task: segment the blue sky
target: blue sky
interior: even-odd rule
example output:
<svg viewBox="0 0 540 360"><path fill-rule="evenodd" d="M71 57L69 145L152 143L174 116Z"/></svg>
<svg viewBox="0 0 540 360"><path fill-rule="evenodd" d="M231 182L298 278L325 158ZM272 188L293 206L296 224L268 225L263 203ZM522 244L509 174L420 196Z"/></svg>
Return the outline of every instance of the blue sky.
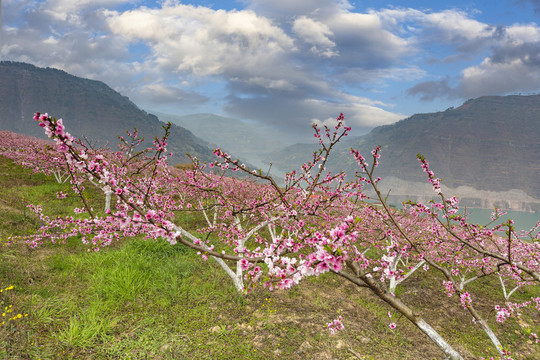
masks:
<svg viewBox="0 0 540 360"><path fill-rule="evenodd" d="M478 96L539 92L540 85L540 0L455 1L451 2L417 1L277 0L198 1L100 0L2 0L1 60L25 61L39 66L59 68L75 75L103 81L135 102L140 108L179 114L210 112L272 126L300 139L309 136L311 122L330 123L342 111L356 134L364 133L375 126L389 124L415 113L441 111Z"/></svg>

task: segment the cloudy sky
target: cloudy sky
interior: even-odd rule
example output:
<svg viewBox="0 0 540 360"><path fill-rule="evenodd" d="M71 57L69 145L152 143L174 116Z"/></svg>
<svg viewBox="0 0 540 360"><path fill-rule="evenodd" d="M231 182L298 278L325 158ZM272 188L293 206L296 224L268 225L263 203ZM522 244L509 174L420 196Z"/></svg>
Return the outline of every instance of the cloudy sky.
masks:
<svg viewBox="0 0 540 360"><path fill-rule="evenodd" d="M190 1L110 0L0 0L2 7L1 60L19 61L62 69L72 74L103 81L135 102L141 108L179 114L210 112L275 126L292 134L309 134L312 121L325 122L343 112L357 135L377 125L388 124L418 112L440 111L478 96L539 92L540 85L540 0L456 0L452 2L409 0L382 1L370 0L194 0Z"/></svg>

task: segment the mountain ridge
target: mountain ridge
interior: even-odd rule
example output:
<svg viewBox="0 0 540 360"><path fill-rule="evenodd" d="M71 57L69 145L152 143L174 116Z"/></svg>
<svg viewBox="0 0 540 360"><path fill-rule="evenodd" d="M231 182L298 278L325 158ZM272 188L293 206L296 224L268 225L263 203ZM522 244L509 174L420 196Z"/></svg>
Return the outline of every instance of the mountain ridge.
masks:
<svg viewBox="0 0 540 360"><path fill-rule="evenodd" d="M136 127L145 139L144 146L151 146L153 137L160 137L165 133L162 128L165 124L155 116L140 109L128 98L117 92L101 81L82 78L69 74L62 70L47 68L41 68L26 63L2 61L0 65L0 129L41 138L44 138L43 130L34 123L33 114L38 111L63 119L67 129L73 135L81 138L86 137L102 145L107 144L114 147L117 143L117 137ZM189 153L205 161L210 161L214 159L210 149L190 131L177 125L172 125L167 149L175 154L171 160L174 163L189 162L189 157L184 153Z"/></svg>
<svg viewBox="0 0 540 360"><path fill-rule="evenodd" d="M421 153L427 160L436 176L442 178L444 184L451 188L469 186L481 191L505 192L514 189L519 189L536 199L540 199L540 116L540 95L512 95L508 96L488 96L468 100L459 107L439 112L414 115L390 125L386 125L375 128L368 134L358 137L345 138L337 148L328 166L333 172L343 170L350 175L359 169L349 152L350 148L358 149L369 160L371 151L376 145L381 145L381 160L376 173L383 178L391 176L409 182L425 182L426 178L417 161L416 154ZM309 160L309 155L317 145L311 144L301 145L297 144L267 156L267 160L274 159L274 164L283 169L294 163L299 164L298 158Z"/></svg>
<svg viewBox="0 0 540 360"><path fill-rule="evenodd" d="M392 179L393 193L399 193L426 181L415 155L420 152L430 163L437 176L443 179L443 184L450 188L468 187L477 190L478 194L489 194L490 198L481 203L496 204L496 193L519 194L513 190L523 191L518 200L509 198L506 203L519 202L524 209L531 210L525 203L529 198L540 199L540 112L540 95L510 95L506 96L488 96L468 100L458 107L438 112L414 115L390 125L379 126L361 137L347 137L337 146L327 168L334 172L343 170L352 175L359 168L349 152L350 148L358 149L369 159L370 152L377 144L382 146L382 156L377 174L383 178L393 177L409 183L402 186ZM153 137L162 135L164 123L100 81L80 78L57 69L39 68L31 64L12 62L0 62L0 129L43 138L42 130L33 121L34 111L47 112L53 116L63 118L68 130L75 136L116 144L118 136L135 127L149 140L144 145L150 145ZM236 119L210 114L198 114L187 116L172 116L168 119L179 125L172 125L168 149L176 154L171 163L188 162L189 158L183 154L188 152L204 161L215 160L208 146L216 144L246 161L246 155L256 155L258 166L267 166L271 161L273 169L288 171L311 159L311 153L317 148L317 144L295 144L278 151L269 151L284 139L259 127ZM195 135L207 133L204 141ZM535 199L533 209L540 210ZM467 196L471 196L473 190L467 190Z"/></svg>

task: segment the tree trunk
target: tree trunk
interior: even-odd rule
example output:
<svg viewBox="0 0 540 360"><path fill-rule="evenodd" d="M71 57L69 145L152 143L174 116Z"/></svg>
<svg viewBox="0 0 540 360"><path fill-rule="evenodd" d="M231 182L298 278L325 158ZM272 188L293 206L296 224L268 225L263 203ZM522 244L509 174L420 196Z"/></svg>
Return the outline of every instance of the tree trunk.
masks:
<svg viewBox="0 0 540 360"><path fill-rule="evenodd" d="M381 288L377 282L372 278L361 272L357 277L343 271L340 271L338 274L359 286L366 287L370 289L377 296L402 314L425 334L429 337L429 339L439 347L450 360L463 360L463 357L447 343L437 331L432 328L429 324L398 298L392 295L387 291Z"/></svg>

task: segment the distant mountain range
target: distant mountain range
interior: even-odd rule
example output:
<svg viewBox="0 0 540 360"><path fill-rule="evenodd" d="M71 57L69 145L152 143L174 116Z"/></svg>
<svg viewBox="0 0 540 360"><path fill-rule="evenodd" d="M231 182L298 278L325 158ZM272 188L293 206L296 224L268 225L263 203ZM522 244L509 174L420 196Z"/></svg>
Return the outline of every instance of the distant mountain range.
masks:
<svg viewBox="0 0 540 360"><path fill-rule="evenodd" d="M387 178L386 187L401 200L410 195L429 196L429 186L425 189L426 178L416 158L418 152L428 160L433 171L453 193L469 198L468 206L488 207L497 206L518 210L540 210L540 141L540 95L527 96L491 96L468 100L462 106L441 112L414 115L391 125L378 127L362 137L346 138L339 146L330 163L330 168L335 171L344 170L350 175L359 169L349 152L350 148L358 149L369 160L371 149L380 144L382 148L382 155L377 172L383 179ZM268 155L267 160L273 159L275 165L281 168L290 168L291 163L298 164L309 159L316 146L298 144Z"/></svg>
<svg viewBox="0 0 540 360"><path fill-rule="evenodd" d="M43 132L33 119L33 114L37 111L63 119L69 132L76 137L86 137L101 144L109 143L114 148L118 142L117 136L125 135L125 130L133 130L134 126L145 139L145 146L150 145L154 137L164 135L163 123L155 116L140 109L126 97L118 93L102 82L77 77L60 70L49 68L39 68L29 64L17 62L0 62L0 129L38 137L45 137ZM203 160L215 160L205 141L200 140L189 131L173 124L168 142L168 150L174 153L172 163L182 163L190 161L185 154L189 153Z"/></svg>
<svg viewBox="0 0 540 360"><path fill-rule="evenodd" d="M349 153L350 148L359 149L368 159L372 148L382 145L382 157L377 172L383 179L382 184L396 202L410 197L428 198L433 195L416 158L417 153L424 155L437 175L442 179L448 193L462 198L468 206L490 208L497 206L508 209L540 211L540 95L524 96L483 97L469 100L459 107L440 112L414 115L391 125L378 127L362 137L348 137L337 147L328 167L333 171L345 170L349 174L354 174L358 167ZM140 109L126 97L115 91L102 82L76 77L59 70L15 62L0 62L0 129L40 137L45 136L33 120L34 111L47 112L53 116L63 118L68 129L74 136L86 138L116 146L118 136L136 127L150 144L153 137L163 135L163 123L155 116ZM211 114L197 114L185 116L159 114L160 119L174 123L167 148L174 153L173 163L188 162L187 152L205 161L215 160L210 148L219 146L243 160L265 169L271 161L273 171L288 171L311 159L311 153L317 148L316 144L299 144L283 147L287 140L277 131L239 120Z"/></svg>
<svg viewBox="0 0 540 360"><path fill-rule="evenodd" d="M162 121L169 121L190 130L198 137L206 141L211 148L220 147L226 151L233 154L239 158L244 162L248 162L256 166L265 168L268 167L268 162L262 161L268 154L283 148L292 141L284 141L284 134L280 133L276 130L272 128L259 125L233 118L206 113L181 116L154 112Z"/></svg>

